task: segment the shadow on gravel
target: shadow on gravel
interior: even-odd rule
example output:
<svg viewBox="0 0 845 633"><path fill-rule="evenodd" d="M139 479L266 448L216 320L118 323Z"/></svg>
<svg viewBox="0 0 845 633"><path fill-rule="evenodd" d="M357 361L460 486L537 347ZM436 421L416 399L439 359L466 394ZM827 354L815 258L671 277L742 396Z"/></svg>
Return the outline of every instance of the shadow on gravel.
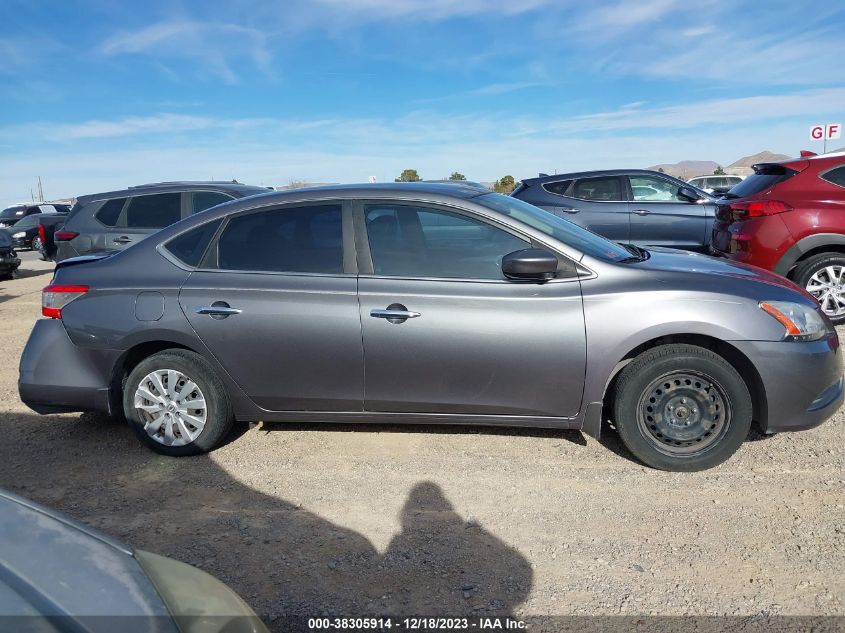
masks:
<svg viewBox="0 0 845 633"><path fill-rule="evenodd" d="M420 480L412 488L401 511L401 530L382 553L362 534L333 523L293 503L255 490L234 479L209 456L173 459L155 454L141 445L127 426L100 416L38 416L22 413L0 413L0 486L64 512L130 544L198 566L220 578L245 598L273 631L306 630L307 617L400 615L507 616L527 597L532 584L532 568L524 556L477 524L464 522L435 483ZM354 513L354 496L348 501Z"/></svg>

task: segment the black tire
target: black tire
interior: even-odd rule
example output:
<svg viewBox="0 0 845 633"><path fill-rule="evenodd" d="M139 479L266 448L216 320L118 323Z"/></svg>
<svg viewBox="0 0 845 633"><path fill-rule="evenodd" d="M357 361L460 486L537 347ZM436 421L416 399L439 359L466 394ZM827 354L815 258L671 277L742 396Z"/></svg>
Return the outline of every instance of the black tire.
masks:
<svg viewBox="0 0 845 633"><path fill-rule="evenodd" d="M649 349L638 356L620 372L613 400L613 419L622 441L634 456L646 465L662 470L684 472L704 470L726 461L741 445L749 433L753 411L749 389L737 371L720 356L704 348L686 344L668 344Z"/></svg>
<svg viewBox="0 0 845 633"><path fill-rule="evenodd" d="M792 272L791 277L796 284L806 289L813 275L829 266L845 267L845 254L834 252L825 252L810 257L800 262ZM845 323L845 310L838 316L833 313L822 304L822 309L832 322L837 325ZM845 288L842 292L842 296L845 297Z"/></svg>
<svg viewBox="0 0 845 633"><path fill-rule="evenodd" d="M35 237L31 240L30 247L30 251L37 251L40 253L42 250L42 243L39 237Z"/></svg>
<svg viewBox="0 0 845 633"><path fill-rule="evenodd" d="M172 456L196 455L207 452L217 447L230 431L233 423L233 415L228 395L223 384L211 366L202 356L190 351L178 349L171 349L154 354L140 362L130 373L123 386L123 408L126 419L139 437L147 446L159 453ZM145 430L144 413L135 407L135 394L143 379L158 370L174 370L195 383L199 390L194 392L204 397L205 423L198 435L189 442L179 445L167 445L156 439ZM191 398L191 394L184 394L185 399ZM177 441L183 441L177 436Z"/></svg>

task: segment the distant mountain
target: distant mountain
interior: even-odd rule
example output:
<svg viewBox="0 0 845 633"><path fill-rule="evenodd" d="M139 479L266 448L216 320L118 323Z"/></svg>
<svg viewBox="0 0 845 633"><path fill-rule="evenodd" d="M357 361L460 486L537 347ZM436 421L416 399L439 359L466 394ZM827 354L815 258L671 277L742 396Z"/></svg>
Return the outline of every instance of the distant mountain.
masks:
<svg viewBox="0 0 845 633"><path fill-rule="evenodd" d="M727 174L731 174L743 176L747 176L753 173L751 166L758 163L775 162L790 158L791 157L783 154L777 154L766 150L759 153L741 158L723 169Z"/></svg>
<svg viewBox="0 0 845 633"><path fill-rule="evenodd" d="M677 163L669 164L660 164L651 166L646 169L657 171L663 170L663 172L681 179L687 180L696 176L712 174L720 164L712 161L690 160L684 160Z"/></svg>

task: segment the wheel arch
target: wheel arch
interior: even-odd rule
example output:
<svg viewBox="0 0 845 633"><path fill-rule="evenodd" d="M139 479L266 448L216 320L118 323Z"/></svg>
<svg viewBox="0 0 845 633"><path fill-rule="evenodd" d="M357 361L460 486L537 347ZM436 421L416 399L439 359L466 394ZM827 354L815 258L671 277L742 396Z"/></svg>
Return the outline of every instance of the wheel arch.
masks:
<svg viewBox="0 0 845 633"><path fill-rule="evenodd" d="M638 345L626 353L616 364L606 380L601 402L601 416L598 421L598 428L596 428L596 420L585 420L584 431L597 437L600 432L600 425L608 416L606 415L615 395L615 384L621 370L643 352L658 346L668 344L688 344L710 350L724 359L742 376L751 395L754 421L763 426L768 416L766 393L760 374L747 356L737 348L725 341L714 337L700 334L671 334L653 338Z"/></svg>
<svg viewBox="0 0 845 633"><path fill-rule="evenodd" d="M114 412L122 411L122 393L125 380L136 366L146 358L154 354L170 349L180 349L200 353L199 351L184 344L169 340L156 339L137 343L125 351L116 361L113 366L109 392L111 407Z"/></svg>
<svg viewBox="0 0 845 633"><path fill-rule="evenodd" d="M815 255L826 252L833 252L845 254L845 234L833 233L820 233L805 237L794 244L783 254L774 268L774 272L791 279L795 269L799 263Z"/></svg>

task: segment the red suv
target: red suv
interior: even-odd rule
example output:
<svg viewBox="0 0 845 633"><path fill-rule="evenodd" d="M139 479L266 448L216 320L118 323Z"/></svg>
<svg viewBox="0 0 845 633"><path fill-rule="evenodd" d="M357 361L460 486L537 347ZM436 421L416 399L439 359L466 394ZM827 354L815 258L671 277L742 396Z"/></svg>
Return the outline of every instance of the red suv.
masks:
<svg viewBox="0 0 845 633"><path fill-rule="evenodd" d="M711 253L771 270L792 280L816 297L825 313L837 324L845 323L845 151L818 156L807 153L798 159L753 165L754 174L732 188L717 204L710 249Z"/></svg>

